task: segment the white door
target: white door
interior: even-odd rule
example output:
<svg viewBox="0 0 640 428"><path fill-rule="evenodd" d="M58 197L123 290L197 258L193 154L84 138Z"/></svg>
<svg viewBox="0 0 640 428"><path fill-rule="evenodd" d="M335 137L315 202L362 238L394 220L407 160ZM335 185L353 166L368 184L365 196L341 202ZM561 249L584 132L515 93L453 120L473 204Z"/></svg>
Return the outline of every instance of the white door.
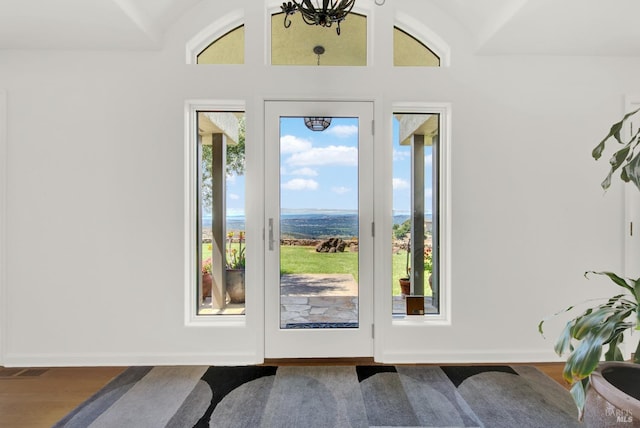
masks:
<svg viewBox="0 0 640 428"><path fill-rule="evenodd" d="M640 277L640 265L637 260L640 260L640 193L634 183L627 183L625 186L625 276L636 279ZM626 131L631 135L635 134L640 126L640 119L636 115L631 120L630 125ZM627 103L627 112L633 111L640 108L640 100L634 99Z"/></svg>
<svg viewBox="0 0 640 428"><path fill-rule="evenodd" d="M372 325L373 317L373 102L312 102L266 101L265 109L265 358L360 357L373 355Z"/></svg>

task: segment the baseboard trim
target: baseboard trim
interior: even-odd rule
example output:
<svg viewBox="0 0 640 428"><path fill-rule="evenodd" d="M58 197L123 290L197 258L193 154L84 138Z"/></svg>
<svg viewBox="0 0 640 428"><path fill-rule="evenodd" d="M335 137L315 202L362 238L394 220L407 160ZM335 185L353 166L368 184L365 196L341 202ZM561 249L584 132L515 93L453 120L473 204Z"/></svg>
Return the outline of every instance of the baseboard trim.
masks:
<svg viewBox="0 0 640 428"><path fill-rule="evenodd" d="M263 363L262 357L254 353L213 353L183 354L178 354L35 354L5 354L4 367L89 367L112 366L158 366L181 365L213 365L220 366L253 365Z"/></svg>
<svg viewBox="0 0 640 428"><path fill-rule="evenodd" d="M564 360L558 357L552 350L548 351L519 351L505 350L503 351L479 352L457 351L433 351L421 353L409 352L384 352L377 356L376 361L386 364L450 364L499 363L534 363L563 362Z"/></svg>
<svg viewBox="0 0 640 428"><path fill-rule="evenodd" d="M5 354L4 367L66 367L131 366L186 365L209 365L226 366L262 364L265 360L257 353L206 353L138 354ZM375 358L375 363L390 364L467 364L520 363L533 363L564 362L551 351L529 351L515 352L511 351L473 352L442 352L434 351L426 353L392 352L383 353L379 358Z"/></svg>

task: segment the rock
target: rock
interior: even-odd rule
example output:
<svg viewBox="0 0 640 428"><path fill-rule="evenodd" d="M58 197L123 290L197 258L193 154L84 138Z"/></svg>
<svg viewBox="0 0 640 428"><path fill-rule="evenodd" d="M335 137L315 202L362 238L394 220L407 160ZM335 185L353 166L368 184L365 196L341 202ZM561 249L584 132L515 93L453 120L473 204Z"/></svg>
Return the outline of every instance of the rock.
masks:
<svg viewBox="0 0 640 428"><path fill-rule="evenodd" d="M316 252L329 253L344 252L347 244L340 238L331 238L326 240L319 243L316 247Z"/></svg>

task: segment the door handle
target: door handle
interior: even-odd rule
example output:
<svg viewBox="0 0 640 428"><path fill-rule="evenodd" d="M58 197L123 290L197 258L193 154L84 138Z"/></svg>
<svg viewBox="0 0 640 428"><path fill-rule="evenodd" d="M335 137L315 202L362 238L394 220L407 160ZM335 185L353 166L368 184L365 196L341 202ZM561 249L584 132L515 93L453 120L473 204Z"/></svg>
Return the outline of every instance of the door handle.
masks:
<svg viewBox="0 0 640 428"><path fill-rule="evenodd" d="M269 218L268 221L268 235L269 233L268 239L269 245L268 243L269 248L269 252L274 250L274 241L273 222L273 218Z"/></svg>

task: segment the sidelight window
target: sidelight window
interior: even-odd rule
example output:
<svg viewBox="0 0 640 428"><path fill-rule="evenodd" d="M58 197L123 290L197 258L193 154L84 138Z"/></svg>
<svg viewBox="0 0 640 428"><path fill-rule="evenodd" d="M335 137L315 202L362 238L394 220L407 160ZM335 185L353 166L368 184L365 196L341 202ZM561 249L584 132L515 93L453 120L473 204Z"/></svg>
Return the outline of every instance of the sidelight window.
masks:
<svg viewBox="0 0 640 428"><path fill-rule="evenodd" d="M440 312L439 237L439 150L440 114L396 112L393 116L393 174L392 185L393 189L392 270L393 276L391 288L393 297L393 314L436 314ZM417 297L419 302L423 299L423 311L413 309L407 313L407 300L416 300L411 297Z"/></svg>
<svg viewBox="0 0 640 428"><path fill-rule="evenodd" d="M245 313L245 288L246 242L244 208L245 132L245 119L244 112L234 111L197 111L197 148L196 154L197 196L197 214L195 260L195 280L198 315L241 315Z"/></svg>

